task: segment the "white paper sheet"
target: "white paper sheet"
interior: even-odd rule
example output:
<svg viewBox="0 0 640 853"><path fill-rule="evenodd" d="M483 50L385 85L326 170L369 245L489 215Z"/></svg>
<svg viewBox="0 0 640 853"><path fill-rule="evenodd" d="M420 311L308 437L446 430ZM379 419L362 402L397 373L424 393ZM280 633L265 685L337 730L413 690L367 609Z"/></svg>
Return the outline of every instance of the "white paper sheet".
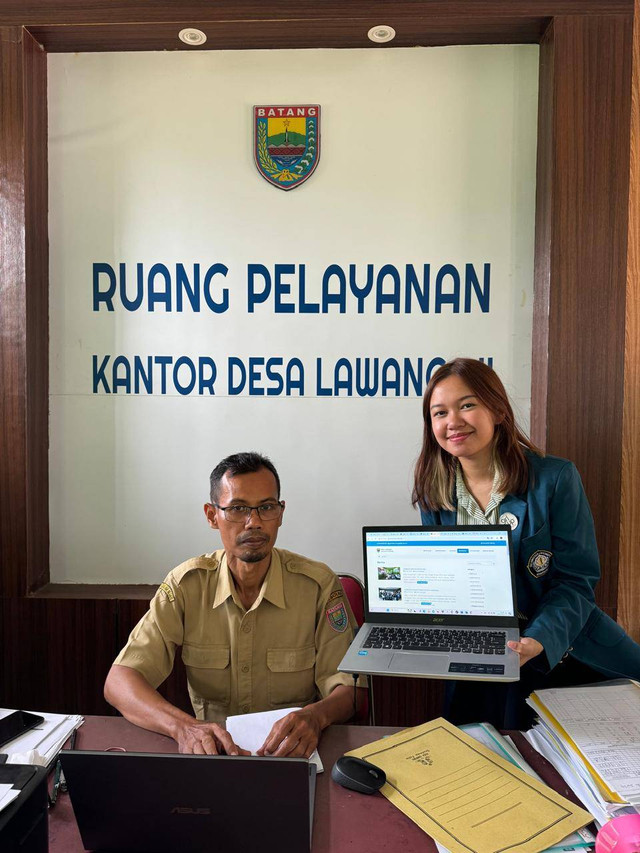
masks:
<svg viewBox="0 0 640 853"><path fill-rule="evenodd" d="M301 709L296 708L281 709L242 715L229 716L226 721L226 728L237 745L255 754L265 741L275 723L289 713ZM323 765L316 749L308 760L316 765L318 774L324 771Z"/></svg>
<svg viewBox="0 0 640 853"><path fill-rule="evenodd" d="M12 784L0 784L0 811L1 811L17 798L20 792L18 789L13 789Z"/></svg>

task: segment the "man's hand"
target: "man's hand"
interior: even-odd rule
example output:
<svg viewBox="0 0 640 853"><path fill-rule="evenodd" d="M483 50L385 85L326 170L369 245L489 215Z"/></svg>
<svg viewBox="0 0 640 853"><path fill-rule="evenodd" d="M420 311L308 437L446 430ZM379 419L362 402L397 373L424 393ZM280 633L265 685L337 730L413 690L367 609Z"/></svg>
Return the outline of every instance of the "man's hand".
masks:
<svg viewBox="0 0 640 853"><path fill-rule="evenodd" d="M322 727L311 705L296 711L291 712L275 723L264 743L257 752L258 755L270 755L278 757L309 757L317 746Z"/></svg>
<svg viewBox="0 0 640 853"><path fill-rule="evenodd" d="M233 741L230 734L217 724L200 721L174 706L165 699L150 685L142 674L128 666L113 664L109 673L105 685L105 698L122 713L124 717L137 726L172 737L178 744L180 753L205 754L249 755L249 752L237 746Z"/></svg>
<svg viewBox="0 0 640 853"><path fill-rule="evenodd" d="M526 662L542 653L545 649L540 642L530 637L522 637L519 642L509 641L507 646L517 652L520 658L520 667L522 667Z"/></svg>
<svg viewBox="0 0 640 853"><path fill-rule="evenodd" d="M237 746L232 739L230 734L218 724L193 720L192 722L181 724L175 733L174 738L178 744L180 753L218 755L216 754L237 755L250 755L250 752Z"/></svg>

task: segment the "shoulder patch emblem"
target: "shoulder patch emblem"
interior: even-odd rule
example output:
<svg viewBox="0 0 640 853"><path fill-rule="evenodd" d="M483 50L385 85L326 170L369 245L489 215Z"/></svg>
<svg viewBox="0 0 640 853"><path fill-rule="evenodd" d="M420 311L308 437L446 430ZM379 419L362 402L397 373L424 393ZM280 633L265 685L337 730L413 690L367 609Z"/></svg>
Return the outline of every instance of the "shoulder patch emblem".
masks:
<svg viewBox="0 0 640 853"><path fill-rule="evenodd" d="M164 582L160 584L159 589L171 603L174 601L175 597L174 593L170 586Z"/></svg>
<svg viewBox="0 0 640 853"><path fill-rule="evenodd" d="M330 595L328 599L328 603L343 595L344 594L342 590L334 590Z"/></svg>
<svg viewBox="0 0 640 853"><path fill-rule="evenodd" d="M527 568L531 575L536 578L542 577L549 571L552 552L544 550L538 550L531 554L527 563Z"/></svg>
<svg viewBox="0 0 640 853"><path fill-rule="evenodd" d="M345 632L349 624L348 615L343 601L326 610L326 616L330 626L335 631L339 633Z"/></svg>

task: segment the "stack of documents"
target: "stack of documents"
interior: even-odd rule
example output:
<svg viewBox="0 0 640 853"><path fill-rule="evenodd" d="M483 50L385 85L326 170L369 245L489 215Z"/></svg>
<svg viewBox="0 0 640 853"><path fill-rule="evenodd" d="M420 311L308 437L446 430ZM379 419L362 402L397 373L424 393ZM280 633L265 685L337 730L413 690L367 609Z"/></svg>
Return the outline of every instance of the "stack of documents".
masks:
<svg viewBox="0 0 640 853"><path fill-rule="evenodd" d="M498 755L511 762L532 777L543 783L542 779L528 764L519 751L508 737L503 737L491 724L485 723L462 725L460 729L489 748ZM585 828L581 828L545 851L545 853L570 853L592 848L595 843L595 836L591 831ZM440 851L444 853L445 848L437 844Z"/></svg>
<svg viewBox="0 0 640 853"><path fill-rule="evenodd" d="M640 683L623 679L579 687L558 688L536 691L527 701L539 716L539 723L525 735L532 745L551 762L601 826L614 815L640 808Z"/></svg>
<svg viewBox="0 0 640 853"><path fill-rule="evenodd" d="M78 715L66 715L41 712L34 712L44 718L44 722L39 726L28 731L0 747L0 752L8 754L10 763L13 757L24 756L29 753L33 759L33 753L42 760L23 761L18 763L41 763L47 766L53 763L62 747L73 731L83 723L83 718ZM0 719L14 712L13 709L0 709Z"/></svg>
<svg viewBox="0 0 640 853"><path fill-rule="evenodd" d="M508 850L512 853L535 853L555 847L569 835L590 823L591 815L497 754L442 718L407 730L348 753L365 759L384 770L388 779L380 792L446 849L455 853L493 853L497 850Z"/></svg>

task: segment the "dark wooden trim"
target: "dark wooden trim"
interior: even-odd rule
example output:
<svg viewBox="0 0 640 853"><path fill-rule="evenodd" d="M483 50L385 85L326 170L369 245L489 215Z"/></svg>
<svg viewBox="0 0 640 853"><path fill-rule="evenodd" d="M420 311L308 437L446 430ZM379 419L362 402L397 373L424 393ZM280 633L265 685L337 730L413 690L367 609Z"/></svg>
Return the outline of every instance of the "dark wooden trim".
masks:
<svg viewBox="0 0 640 853"><path fill-rule="evenodd" d="M276 20L187 21L188 25L202 30L207 36L207 42L199 47L187 46L178 39L178 32L186 25L184 21L168 23L85 24L79 25L38 24L29 26L29 32L50 52L152 50L282 49L327 48L366 48L385 51L391 47L436 46L465 44L538 43L549 18L502 18L440 19L422 14L409 16L393 11L386 15L383 22L396 28L396 38L388 45L371 43L366 34L376 20L371 17L343 17L314 22L302 19L284 23Z"/></svg>
<svg viewBox="0 0 640 853"><path fill-rule="evenodd" d="M542 450L546 450L547 402L548 387L547 382L549 335L549 307L551 280L550 262L552 235L552 196L554 156L554 101L553 97L554 63L553 22L547 29L540 43L539 69L538 125L536 191L536 221L534 263L534 286L531 399L531 436L534 443Z"/></svg>
<svg viewBox="0 0 640 853"><path fill-rule="evenodd" d="M391 18L409 16L450 20L476 18L535 18L565 15L603 15L632 14L633 0L404 0L328 0L320 4L312 0L275 0L266 5L255 0L187 0L179 4L171 0L113 0L107 4L93 0L68 0L63 4L40 0L4 0L0 9L0 26L21 25L26 26L92 24L172 23L190 26L195 22L274 22L281 26L304 24L309 28L323 28L328 21L346 21L356 18L369 22L369 26L392 22Z"/></svg>
<svg viewBox="0 0 640 853"><path fill-rule="evenodd" d="M0 495L2 507L0 514L0 583L6 595L22 595L26 588L26 562L27 540L24 519L26 514L26 355L24 342L26 334L25 267L23 231L25 218L24 203L24 161L22 119L22 57L21 32L19 28L0 29L0 263L2 268L0 278L0 431Z"/></svg>
<svg viewBox="0 0 640 853"><path fill-rule="evenodd" d="M32 598L56 599L113 600L138 601L149 602L157 590L158 584L79 584L47 583L31 595Z"/></svg>
<svg viewBox="0 0 640 853"><path fill-rule="evenodd" d="M182 4L136 0L110 3L107 9L100 3L74 0L54 8L47 1L24 3L7 1L0 10L0 25L19 25L27 27L35 38L50 52L135 50L180 50L368 47L372 49L388 49L383 45L373 45L365 35L371 26L383 23L393 26L397 32L394 47L538 42L551 17L559 15L631 14L634 0L496 0L480 2L476 0L389 0L316 3L307 0L294 4L289 0L281 0L266 7L251 0L223 0L213 5L207 0L191 0ZM200 48L187 47L178 40L176 33L185 26L197 27L206 33L209 41Z"/></svg>
<svg viewBox="0 0 640 853"><path fill-rule="evenodd" d="M0 264L2 271L0 283L0 493L3 499L0 517L0 581L3 594L21 595L46 580L48 568L48 301L46 56L29 34L18 28L0 29Z"/></svg>
<svg viewBox="0 0 640 853"><path fill-rule="evenodd" d="M543 46L541 89L538 232L536 247L536 320L534 354L533 435L550 453L572 459L580 470L594 515L603 571L598 593L599 602L614 613L617 603L624 347L630 120L632 17L593 17L556 18ZM545 324L544 303L549 299L547 354L544 350Z"/></svg>
<svg viewBox="0 0 640 853"><path fill-rule="evenodd" d="M43 585L49 579L49 514L43 507L48 504L49 474L48 442L49 325L48 162L47 60L45 52L29 33L23 31L23 79L25 158L25 239L27 399L27 495L27 584L30 591Z"/></svg>

